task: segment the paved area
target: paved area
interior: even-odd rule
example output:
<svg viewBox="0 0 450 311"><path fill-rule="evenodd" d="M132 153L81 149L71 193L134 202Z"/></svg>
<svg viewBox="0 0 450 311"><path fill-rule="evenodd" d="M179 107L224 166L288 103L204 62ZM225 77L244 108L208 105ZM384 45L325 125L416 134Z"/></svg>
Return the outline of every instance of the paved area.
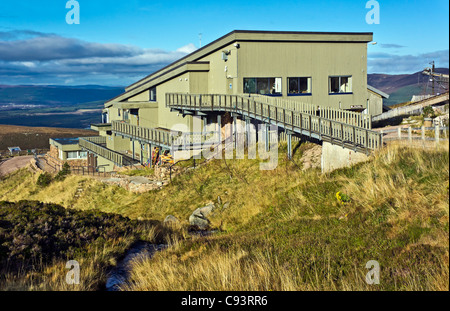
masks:
<svg viewBox="0 0 450 311"><path fill-rule="evenodd" d="M33 159L33 156L19 156L21 157L16 157L8 159L2 162L0 162L0 177L7 175L15 171L24 167L30 163L31 159Z"/></svg>

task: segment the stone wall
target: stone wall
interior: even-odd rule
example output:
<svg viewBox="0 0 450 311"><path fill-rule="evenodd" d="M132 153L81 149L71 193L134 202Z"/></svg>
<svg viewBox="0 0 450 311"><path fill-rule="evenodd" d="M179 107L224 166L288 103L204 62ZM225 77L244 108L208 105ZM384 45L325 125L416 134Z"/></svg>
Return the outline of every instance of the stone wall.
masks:
<svg viewBox="0 0 450 311"><path fill-rule="evenodd" d="M59 149L51 144L50 149L50 150L47 154L46 159L48 163L54 167L59 168L66 162L68 163L70 167L87 166L88 166L88 162L87 159L80 159L68 160L64 161L59 159Z"/></svg>

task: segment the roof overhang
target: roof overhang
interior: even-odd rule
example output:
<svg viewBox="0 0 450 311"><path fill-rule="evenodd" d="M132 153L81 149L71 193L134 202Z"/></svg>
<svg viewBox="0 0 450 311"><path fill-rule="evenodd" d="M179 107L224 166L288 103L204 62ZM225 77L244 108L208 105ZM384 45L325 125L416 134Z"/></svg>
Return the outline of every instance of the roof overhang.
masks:
<svg viewBox="0 0 450 311"><path fill-rule="evenodd" d="M185 62L180 65L173 68L167 72L162 73L158 75L152 75L152 78L136 87L132 89L126 88L126 92L116 97L105 103L105 107L109 107L110 102L121 102L133 96L145 91L151 87L155 86L169 80L188 72L209 72L209 62Z"/></svg>
<svg viewBox="0 0 450 311"><path fill-rule="evenodd" d="M380 90L379 90L372 86L368 85L367 84L367 89L372 92L378 95L379 95L384 98L388 99L389 97L389 95L385 93Z"/></svg>

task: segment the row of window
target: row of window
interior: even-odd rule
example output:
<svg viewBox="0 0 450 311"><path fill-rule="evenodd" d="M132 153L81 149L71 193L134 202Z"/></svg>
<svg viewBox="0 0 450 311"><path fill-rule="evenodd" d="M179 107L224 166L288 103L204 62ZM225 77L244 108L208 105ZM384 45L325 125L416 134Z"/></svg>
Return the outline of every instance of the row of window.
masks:
<svg viewBox="0 0 450 311"><path fill-rule="evenodd" d="M266 95L275 95L282 96L282 78L244 78L244 93ZM312 77L291 77L287 79L288 87L288 96L301 95L312 95ZM329 76L329 94L350 93L352 92L352 76Z"/></svg>

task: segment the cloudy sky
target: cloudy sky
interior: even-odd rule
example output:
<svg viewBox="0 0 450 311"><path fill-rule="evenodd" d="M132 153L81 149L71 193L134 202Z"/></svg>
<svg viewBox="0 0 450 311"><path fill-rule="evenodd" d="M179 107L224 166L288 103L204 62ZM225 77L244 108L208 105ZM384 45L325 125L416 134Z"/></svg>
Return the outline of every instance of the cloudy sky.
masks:
<svg viewBox="0 0 450 311"><path fill-rule="evenodd" d="M373 32L376 45L368 45L368 73L412 73L427 67L433 59L438 67L449 67L449 2L442 0L425 1L387 0L378 0L380 16L379 24L367 24L366 14L373 8L367 0L314 1L288 0L270 1L262 0L234 1L195 1L121 0L78 0L80 8L80 24L67 24L66 16L72 7L66 8L67 0L35 0L5 1L0 1L0 84L63 84L72 85L93 84L123 86L128 85L160 68L193 51L199 47L199 33L202 33L202 46L235 29L261 30Z"/></svg>

